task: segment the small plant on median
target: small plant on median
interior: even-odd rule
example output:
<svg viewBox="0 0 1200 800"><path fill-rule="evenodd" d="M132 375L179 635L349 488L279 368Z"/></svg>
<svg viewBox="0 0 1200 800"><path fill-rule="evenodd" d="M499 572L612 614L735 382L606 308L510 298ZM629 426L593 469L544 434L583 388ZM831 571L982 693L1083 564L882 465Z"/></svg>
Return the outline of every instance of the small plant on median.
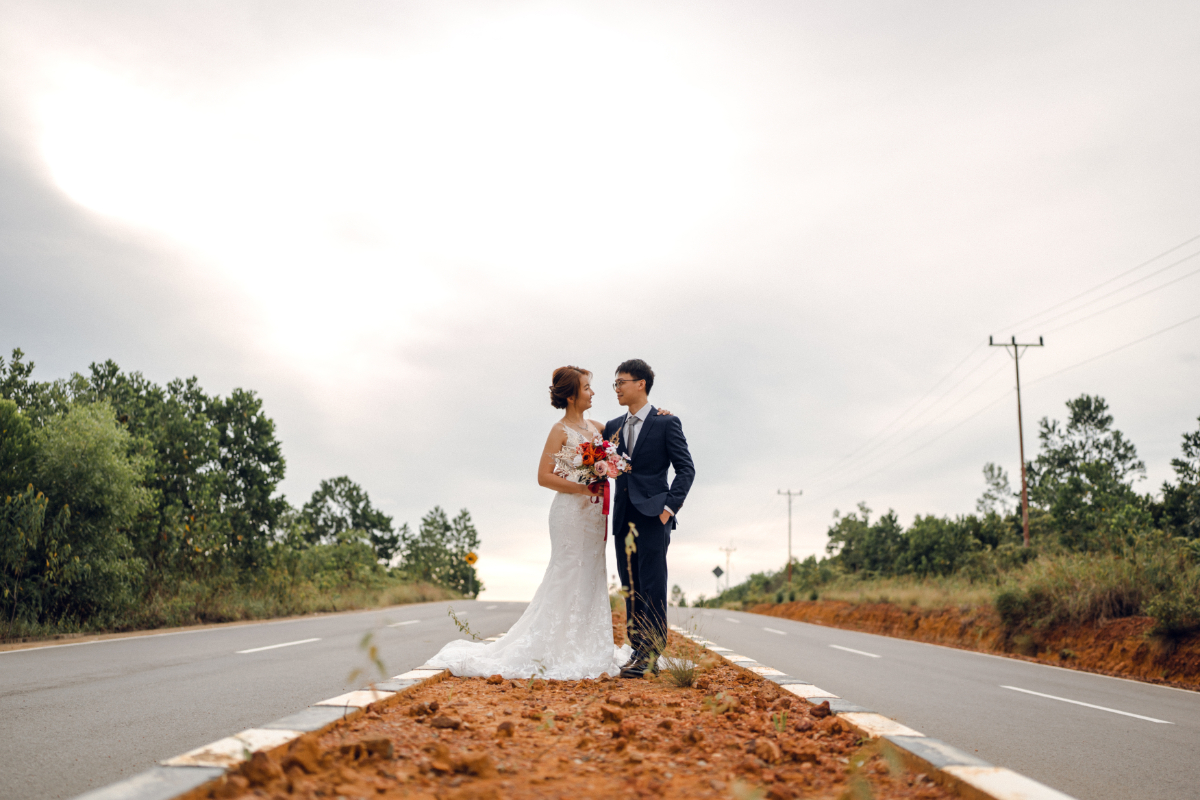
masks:
<svg viewBox="0 0 1200 800"><path fill-rule="evenodd" d="M696 654L689 654L685 655L677 652L676 654L659 659L659 664L665 673L668 680L676 686L682 688L687 688L694 685L698 676L699 668L698 663L690 657Z"/></svg>
<svg viewBox="0 0 1200 800"><path fill-rule="evenodd" d="M483 638L470 629L468 621L464 618L461 620L452 607L448 608L448 614L460 632L464 633L471 637L473 640L478 641Z"/></svg>

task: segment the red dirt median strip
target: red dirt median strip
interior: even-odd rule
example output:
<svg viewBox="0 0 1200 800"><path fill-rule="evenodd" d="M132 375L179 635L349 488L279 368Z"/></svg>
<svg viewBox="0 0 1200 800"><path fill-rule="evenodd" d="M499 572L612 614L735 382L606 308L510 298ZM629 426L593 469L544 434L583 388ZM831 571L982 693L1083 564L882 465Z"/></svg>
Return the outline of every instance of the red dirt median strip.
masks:
<svg viewBox="0 0 1200 800"><path fill-rule="evenodd" d="M273 754L259 753L199 795L211 798L291 797L436 798L443 800L502 798L718 797L771 798L870 796L877 798L947 798L955 796L858 737L846 723L735 666L715 663L704 671L697 688L678 688L666 677L637 681L608 680L571 682L449 678L410 693L398 702L341 724L322 734L309 734Z"/></svg>

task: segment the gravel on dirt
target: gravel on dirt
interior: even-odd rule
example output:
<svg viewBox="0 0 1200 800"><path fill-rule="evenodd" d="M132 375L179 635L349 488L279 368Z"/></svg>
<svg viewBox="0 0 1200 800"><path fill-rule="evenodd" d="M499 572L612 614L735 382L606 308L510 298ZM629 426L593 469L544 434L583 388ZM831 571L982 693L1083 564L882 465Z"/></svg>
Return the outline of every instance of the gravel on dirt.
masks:
<svg viewBox="0 0 1200 800"><path fill-rule="evenodd" d="M419 798L443 800L484 800L506 798L765 798L769 799L862 797L932 800L954 796L927 776L913 772L874 743L863 741L825 707L810 705L757 676L697 650L689 641L673 636L670 650L699 664L692 686L665 672L654 678L567 681L449 678L422 686L380 709L374 708L325 732L309 734L271 753L259 753L198 795L207 798Z"/></svg>

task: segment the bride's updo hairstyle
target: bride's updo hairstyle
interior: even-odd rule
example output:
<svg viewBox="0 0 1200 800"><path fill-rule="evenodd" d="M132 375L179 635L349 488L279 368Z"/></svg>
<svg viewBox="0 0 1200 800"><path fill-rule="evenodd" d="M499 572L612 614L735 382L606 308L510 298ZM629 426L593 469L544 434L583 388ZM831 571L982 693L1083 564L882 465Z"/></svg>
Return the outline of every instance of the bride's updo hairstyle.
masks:
<svg viewBox="0 0 1200 800"><path fill-rule="evenodd" d="M555 409L566 409L570 400L578 396L582 388L583 379L585 375L589 376L593 373L575 366L564 366L554 370L552 377L552 383L549 388L551 404Z"/></svg>

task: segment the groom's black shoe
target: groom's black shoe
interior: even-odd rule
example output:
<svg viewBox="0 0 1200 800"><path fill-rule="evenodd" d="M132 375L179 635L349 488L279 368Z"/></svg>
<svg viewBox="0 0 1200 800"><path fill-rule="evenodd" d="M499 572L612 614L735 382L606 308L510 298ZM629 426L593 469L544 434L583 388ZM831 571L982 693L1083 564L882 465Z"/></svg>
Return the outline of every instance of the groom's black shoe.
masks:
<svg viewBox="0 0 1200 800"><path fill-rule="evenodd" d="M652 666L649 659L641 656L635 656L632 660L623 667L620 673L620 678L640 678L644 677L646 672L657 675L658 673L657 659Z"/></svg>
<svg viewBox="0 0 1200 800"><path fill-rule="evenodd" d="M636 659L627 664L619 673L620 678L633 679L643 678L648 666L648 662L642 659Z"/></svg>

